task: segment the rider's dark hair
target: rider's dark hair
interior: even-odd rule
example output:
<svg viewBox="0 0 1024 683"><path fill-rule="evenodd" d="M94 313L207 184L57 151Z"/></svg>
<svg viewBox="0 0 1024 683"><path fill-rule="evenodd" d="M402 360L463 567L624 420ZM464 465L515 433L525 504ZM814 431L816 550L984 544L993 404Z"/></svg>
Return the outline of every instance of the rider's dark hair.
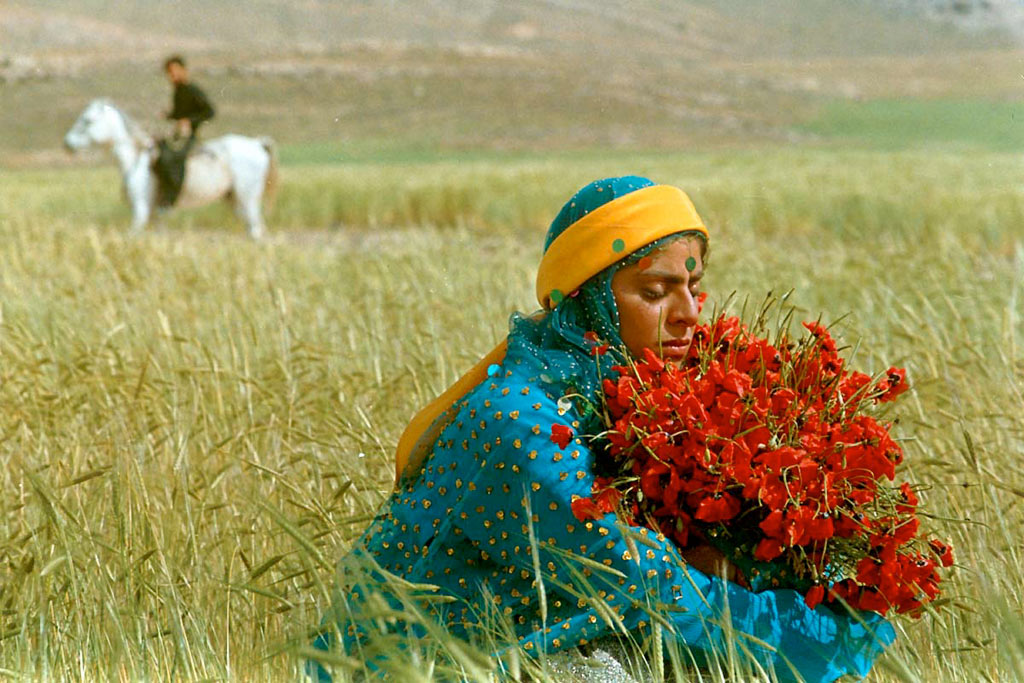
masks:
<svg viewBox="0 0 1024 683"><path fill-rule="evenodd" d="M165 72L172 64L176 64L182 67L186 67L185 61L183 57L177 54L175 54L170 56L165 60L164 65Z"/></svg>

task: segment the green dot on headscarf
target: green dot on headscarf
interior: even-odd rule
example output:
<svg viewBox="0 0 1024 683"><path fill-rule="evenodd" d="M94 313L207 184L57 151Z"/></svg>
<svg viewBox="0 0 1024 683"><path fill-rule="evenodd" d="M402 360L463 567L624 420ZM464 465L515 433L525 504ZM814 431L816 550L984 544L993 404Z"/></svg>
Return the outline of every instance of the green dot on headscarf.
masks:
<svg viewBox="0 0 1024 683"><path fill-rule="evenodd" d="M563 293L558 289L553 289L550 294L550 298L553 305L558 305L564 298Z"/></svg>
<svg viewBox="0 0 1024 683"><path fill-rule="evenodd" d="M697 265L696 260L692 255L686 259L685 265L686 269L691 272L695 270Z"/></svg>
<svg viewBox="0 0 1024 683"><path fill-rule="evenodd" d="M625 248L625 243L623 239L619 238L613 241L612 246L613 251L617 253L622 252Z"/></svg>

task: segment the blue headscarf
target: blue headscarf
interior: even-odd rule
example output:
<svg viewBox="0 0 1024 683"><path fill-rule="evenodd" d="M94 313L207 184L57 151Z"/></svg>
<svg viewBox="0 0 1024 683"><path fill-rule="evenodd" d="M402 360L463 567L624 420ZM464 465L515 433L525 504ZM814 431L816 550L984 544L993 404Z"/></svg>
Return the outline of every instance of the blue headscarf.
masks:
<svg viewBox="0 0 1024 683"><path fill-rule="evenodd" d="M636 262L653 251L678 238L677 234L662 238L630 254L587 280L578 290L564 297L553 310L542 316L514 314L510 321L510 331L505 363L514 362L535 369L538 378L555 394L576 393L591 401L597 398L603 378L617 376L612 367L624 363L624 344L619 333L619 316L611 286L614 275L621 268ZM623 176L595 181L580 189L562 208L550 226L545 242L545 251L558 236L570 226L600 206L634 191L654 185L651 180L637 176ZM595 333L599 343L609 345L608 353L595 357L592 352L596 344L584 337L589 332Z"/></svg>

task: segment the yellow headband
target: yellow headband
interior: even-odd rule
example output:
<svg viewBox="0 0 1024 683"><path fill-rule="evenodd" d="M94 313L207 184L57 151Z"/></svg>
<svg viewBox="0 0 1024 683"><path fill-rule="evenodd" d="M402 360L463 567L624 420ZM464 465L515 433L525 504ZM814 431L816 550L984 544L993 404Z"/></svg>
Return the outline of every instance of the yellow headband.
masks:
<svg viewBox="0 0 1024 683"><path fill-rule="evenodd" d="M599 207L572 224L553 241L544 254L537 274L536 291L539 303L546 309L551 309L563 298L581 286L586 280L635 251L661 238L678 232L697 231L708 237L708 231L687 195L680 188L664 185L655 185L631 192Z"/></svg>
<svg viewBox="0 0 1024 683"><path fill-rule="evenodd" d="M635 251L661 238L678 232L697 231L709 236L707 230L686 194L673 186L657 185L637 190L602 205L571 225L551 243L542 260L537 277L537 294L542 306L547 309L583 284L586 280ZM503 341L443 394L419 411L405 428L396 449L396 483L406 468L418 468L443 429L455 415L455 403L487 378L489 366L501 364L505 356L507 342Z"/></svg>

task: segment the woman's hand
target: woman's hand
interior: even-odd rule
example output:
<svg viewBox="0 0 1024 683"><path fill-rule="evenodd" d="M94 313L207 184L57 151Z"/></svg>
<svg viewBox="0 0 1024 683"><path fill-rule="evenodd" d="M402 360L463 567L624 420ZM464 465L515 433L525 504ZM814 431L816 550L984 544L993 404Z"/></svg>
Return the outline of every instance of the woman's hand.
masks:
<svg viewBox="0 0 1024 683"><path fill-rule="evenodd" d="M723 577L727 580L746 586L746 582L742 574L734 564L730 562L722 552L708 544L701 544L682 551L681 554L686 563L704 574L711 576Z"/></svg>

